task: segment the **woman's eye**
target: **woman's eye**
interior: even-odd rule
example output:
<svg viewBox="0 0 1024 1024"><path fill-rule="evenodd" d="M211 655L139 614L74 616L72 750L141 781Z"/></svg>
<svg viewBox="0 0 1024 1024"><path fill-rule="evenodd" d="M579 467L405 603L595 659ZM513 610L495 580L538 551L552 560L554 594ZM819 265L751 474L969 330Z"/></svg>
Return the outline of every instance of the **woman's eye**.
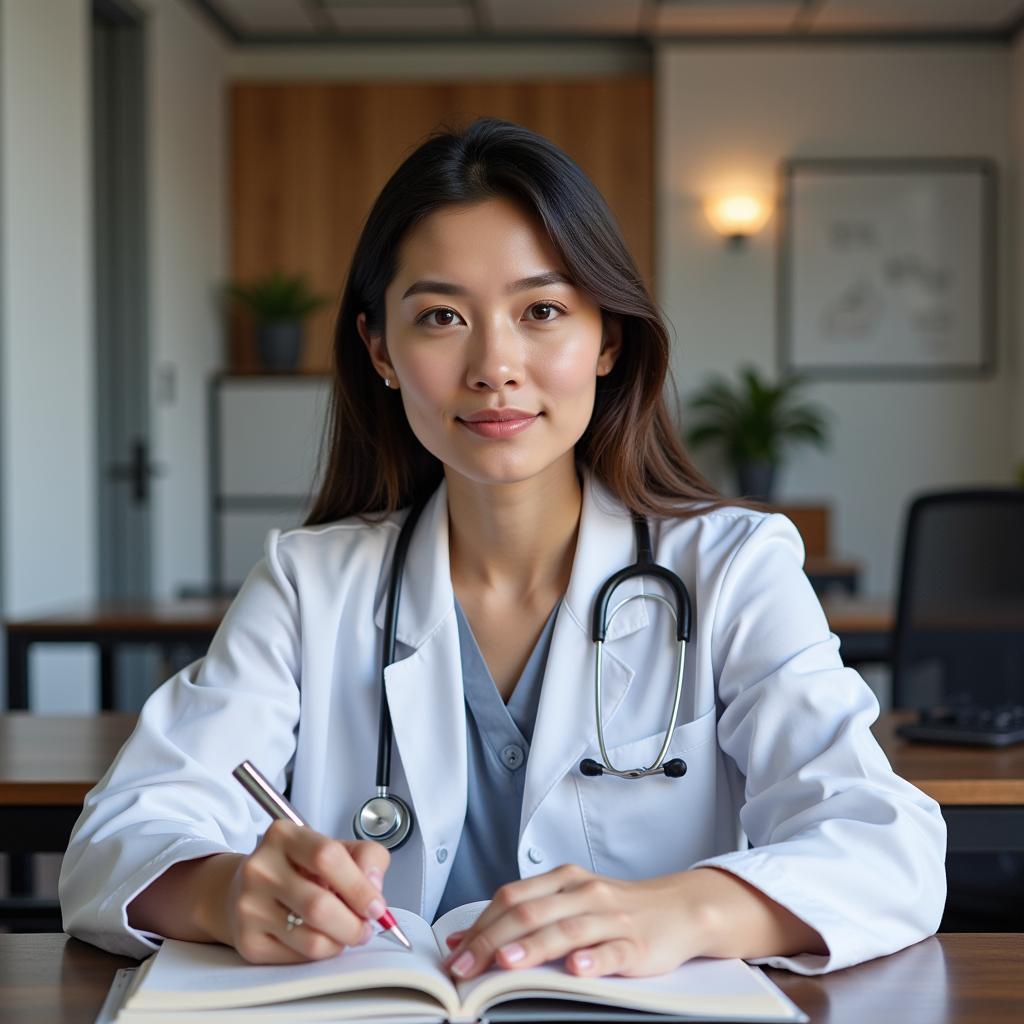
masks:
<svg viewBox="0 0 1024 1024"><path fill-rule="evenodd" d="M417 324L426 324L430 326L444 327L453 325L453 318L461 319L455 311L448 308L439 308L428 311L417 319ZM430 319L436 316L446 317L450 319L439 321Z"/></svg>
<svg viewBox="0 0 1024 1024"><path fill-rule="evenodd" d="M416 324L434 327L444 327L453 326L457 321L463 323L462 318L452 309L445 307L440 307L426 312L416 319ZM535 315L527 318L540 322L550 322L561 316L565 311L551 303L536 303L529 307L529 312Z"/></svg>
<svg viewBox="0 0 1024 1024"><path fill-rule="evenodd" d="M536 318L542 322L547 322L558 318L549 314L553 313L561 315L563 311L558 307L549 303L537 303L530 307L530 311L535 312L539 310L546 311L548 315L543 315Z"/></svg>

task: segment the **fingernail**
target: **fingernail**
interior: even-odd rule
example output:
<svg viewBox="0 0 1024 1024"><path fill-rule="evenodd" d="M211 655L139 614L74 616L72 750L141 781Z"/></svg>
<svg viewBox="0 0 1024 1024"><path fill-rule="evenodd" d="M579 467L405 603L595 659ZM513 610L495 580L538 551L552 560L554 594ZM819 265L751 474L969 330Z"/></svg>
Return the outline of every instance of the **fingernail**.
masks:
<svg viewBox="0 0 1024 1024"><path fill-rule="evenodd" d="M369 942L373 934L373 928L368 921L364 925L363 931L357 945L364 945Z"/></svg>
<svg viewBox="0 0 1024 1024"><path fill-rule="evenodd" d="M507 962L514 963L522 960L525 956L525 949L519 943L512 943L499 948L499 952Z"/></svg>
<svg viewBox="0 0 1024 1024"><path fill-rule="evenodd" d="M473 967L475 962L475 957L471 951L466 950L456 960L450 968L452 973L460 977L466 976Z"/></svg>
<svg viewBox="0 0 1024 1024"><path fill-rule="evenodd" d="M577 968L583 970L589 970L593 965L593 960L591 956L585 953L581 953L574 956L574 962Z"/></svg>
<svg viewBox="0 0 1024 1024"><path fill-rule="evenodd" d="M383 885L383 874L379 869L373 868L369 868L365 873L373 885L381 892Z"/></svg>
<svg viewBox="0 0 1024 1024"><path fill-rule="evenodd" d="M385 913L386 907L382 900L378 899L374 899L368 906L366 910L366 917L375 920L381 917Z"/></svg>

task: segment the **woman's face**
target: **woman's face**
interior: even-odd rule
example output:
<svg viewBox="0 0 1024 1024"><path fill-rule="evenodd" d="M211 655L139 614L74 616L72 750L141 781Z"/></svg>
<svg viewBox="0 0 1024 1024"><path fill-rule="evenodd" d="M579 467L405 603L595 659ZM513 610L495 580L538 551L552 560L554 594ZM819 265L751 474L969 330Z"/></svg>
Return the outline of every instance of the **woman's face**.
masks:
<svg viewBox="0 0 1024 1024"><path fill-rule="evenodd" d="M507 483L534 477L572 451L592 416L597 376L609 373L620 348L618 322L611 318L602 349L602 316L598 304L568 281L566 269L542 226L515 202L500 197L468 205L446 207L428 216L408 232L400 248L396 275L386 292L386 337L369 337L363 313L357 323L378 373L398 388L408 421L420 442L451 470L481 483ZM500 424L493 421L497 412L511 412L518 417Z"/></svg>

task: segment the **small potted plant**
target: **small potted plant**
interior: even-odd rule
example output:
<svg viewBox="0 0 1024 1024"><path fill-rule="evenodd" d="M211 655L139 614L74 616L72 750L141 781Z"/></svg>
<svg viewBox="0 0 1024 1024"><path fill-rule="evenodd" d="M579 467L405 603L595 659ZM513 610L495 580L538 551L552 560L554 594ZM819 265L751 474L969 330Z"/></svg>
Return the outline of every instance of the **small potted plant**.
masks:
<svg viewBox="0 0 1024 1024"><path fill-rule="evenodd" d="M774 385L761 378L755 368L748 366L741 369L739 382L735 384L720 376L713 378L691 398L690 407L697 415L698 421L687 433L689 444L695 448L711 442L723 444L730 464L737 476L740 495L766 502L771 500L775 475L784 449L798 443L812 443L823 449L828 443L826 417L818 407L800 402L797 394L806 382L801 377L791 376Z"/></svg>
<svg viewBox="0 0 1024 1024"><path fill-rule="evenodd" d="M299 366L302 348L305 318L328 301L327 296L318 296L311 293L303 276L289 276L276 269L271 275L247 285L229 283L225 290L227 295L240 301L250 310L256 320L256 343L261 363L268 370L276 372L292 372Z"/></svg>

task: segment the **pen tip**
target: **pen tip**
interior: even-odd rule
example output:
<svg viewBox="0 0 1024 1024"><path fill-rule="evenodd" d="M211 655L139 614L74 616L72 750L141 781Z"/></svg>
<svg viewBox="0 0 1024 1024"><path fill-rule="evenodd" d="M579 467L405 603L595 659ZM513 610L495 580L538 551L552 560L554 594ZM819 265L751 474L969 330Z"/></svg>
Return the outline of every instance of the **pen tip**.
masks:
<svg viewBox="0 0 1024 1024"><path fill-rule="evenodd" d="M394 935L404 947L411 951L412 947L410 941L396 924L391 930Z"/></svg>

